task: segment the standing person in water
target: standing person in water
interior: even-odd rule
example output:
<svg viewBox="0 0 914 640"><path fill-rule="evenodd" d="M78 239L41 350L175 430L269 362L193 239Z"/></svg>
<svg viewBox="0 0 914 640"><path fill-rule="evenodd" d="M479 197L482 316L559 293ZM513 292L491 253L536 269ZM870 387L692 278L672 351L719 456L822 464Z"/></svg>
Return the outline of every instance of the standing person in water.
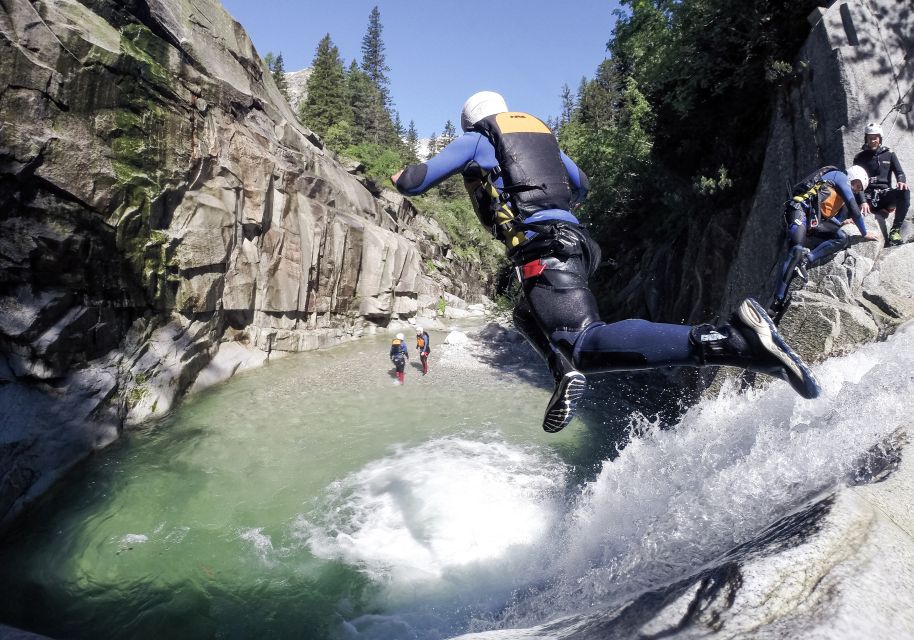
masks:
<svg viewBox="0 0 914 640"><path fill-rule="evenodd" d="M419 355L423 371L423 375L427 375L428 371L428 358L430 351L430 347L429 334L420 326L416 326L416 349Z"/></svg>
<svg viewBox="0 0 914 640"><path fill-rule="evenodd" d="M569 423L586 388L585 374L676 366L733 365L784 379L804 398L815 398L820 387L802 361L781 338L763 308L751 298L742 302L728 323L692 326L654 323L634 318L609 324L601 322L588 280L600 263L600 249L570 211L587 196L588 177L560 149L554 135L542 121L529 114L509 111L503 96L487 90L469 97L460 115L463 134L426 162L410 165L390 178L403 195L420 195L452 175L461 174L479 220L504 245L521 282L523 295L512 313L516 327L545 360L556 384L545 411L543 430L556 433Z"/></svg>
<svg viewBox="0 0 914 640"><path fill-rule="evenodd" d="M402 385L405 381L405 367L409 357L404 334L398 333L392 341L389 354L390 359L395 366L397 382Z"/></svg>

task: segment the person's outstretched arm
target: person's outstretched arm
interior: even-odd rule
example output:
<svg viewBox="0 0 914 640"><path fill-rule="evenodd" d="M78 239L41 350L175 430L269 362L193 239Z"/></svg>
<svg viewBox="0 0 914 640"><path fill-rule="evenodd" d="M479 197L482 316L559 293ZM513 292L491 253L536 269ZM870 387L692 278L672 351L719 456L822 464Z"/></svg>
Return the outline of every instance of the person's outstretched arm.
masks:
<svg viewBox="0 0 914 640"><path fill-rule="evenodd" d="M484 139L478 132L468 132L455 139L438 154L424 162L411 165L391 176L391 181L400 193L407 195L417 195L422 194L451 176L463 171L474 158L480 141Z"/></svg>
<svg viewBox="0 0 914 640"><path fill-rule="evenodd" d="M856 198L846 174L838 171L832 171L822 177L833 182L841 194L845 202L845 206L849 214L853 220L864 239L871 241L877 240L878 238L875 233L869 232L866 227L865 221L857 202Z"/></svg>

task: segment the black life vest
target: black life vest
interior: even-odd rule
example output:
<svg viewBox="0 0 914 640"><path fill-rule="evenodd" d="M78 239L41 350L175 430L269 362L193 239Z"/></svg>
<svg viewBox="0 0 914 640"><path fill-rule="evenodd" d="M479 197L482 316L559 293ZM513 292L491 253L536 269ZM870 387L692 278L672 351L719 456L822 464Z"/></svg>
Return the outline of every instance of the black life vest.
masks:
<svg viewBox="0 0 914 640"><path fill-rule="evenodd" d="M816 227L821 220L831 218L838 214L845 204L844 198L831 181L823 180L822 176L832 171L838 170L837 167L829 165L814 171L792 187L792 198L787 204L797 203L804 206L811 227Z"/></svg>
<svg viewBox="0 0 914 640"><path fill-rule="evenodd" d="M570 210L573 198L568 175L561 157L561 152L555 136L543 122L531 115L519 112L504 112L482 119L472 128L486 137L493 145L504 185L503 190L510 200L514 214L522 220L542 210L551 209Z"/></svg>

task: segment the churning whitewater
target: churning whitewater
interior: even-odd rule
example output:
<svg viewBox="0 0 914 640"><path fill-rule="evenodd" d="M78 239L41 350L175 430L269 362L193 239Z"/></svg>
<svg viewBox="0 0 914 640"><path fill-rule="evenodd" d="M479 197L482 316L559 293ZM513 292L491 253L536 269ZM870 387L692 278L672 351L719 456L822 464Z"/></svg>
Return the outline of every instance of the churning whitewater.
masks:
<svg viewBox="0 0 914 640"><path fill-rule="evenodd" d="M341 635L356 638L448 637L462 633L490 631L483 637L516 637L517 631L564 617L569 628L580 616L613 611L641 594L687 578L755 538L777 520L857 476L871 451L884 445L908 417L907 407L897 401L914 394L914 330L909 327L889 339L814 367L824 392L819 400L805 401L779 380L739 394L734 384L690 409L673 429L662 429L640 415L632 417L627 443L615 459L605 461L595 478L575 487L564 464L545 448L523 446L472 434L435 438L417 446L400 449L331 485L318 505L295 522L296 532L317 557L338 559L357 567L379 586L376 602L385 615L358 616L341 624ZM563 637L559 622L541 637Z"/></svg>

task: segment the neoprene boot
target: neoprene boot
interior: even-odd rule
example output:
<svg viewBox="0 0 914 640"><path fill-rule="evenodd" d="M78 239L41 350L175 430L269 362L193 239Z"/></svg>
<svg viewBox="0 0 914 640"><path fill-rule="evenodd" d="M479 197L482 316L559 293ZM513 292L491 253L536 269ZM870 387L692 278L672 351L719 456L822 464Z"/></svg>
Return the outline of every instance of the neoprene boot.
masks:
<svg viewBox="0 0 914 640"><path fill-rule="evenodd" d="M702 365L725 365L734 366L761 373L787 381L798 394L808 399L816 398L820 392L819 385L808 368L779 335L774 324L762 307L754 299L748 298L741 303L728 324L714 325L706 324L693 327L690 333L690 339L695 347Z"/></svg>
<svg viewBox="0 0 914 640"><path fill-rule="evenodd" d="M774 300L767 311L768 314L772 319L775 325L778 325L781 319L789 307L792 301L792 296L789 292L784 298Z"/></svg>
<svg viewBox="0 0 914 640"><path fill-rule="evenodd" d="M405 372L397 372L397 378L399 382L401 385L405 383Z"/></svg>
<svg viewBox="0 0 914 640"><path fill-rule="evenodd" d="M542 425L545 432L554 433L566 427L574 417L578 403L586 391L586 377L574 368L573 364L552 344L538 325L528 307L523 302L515 310L513 316L515 327L546 362L553 377L555 387L546 408Z"/></svg>
<svg viewBox="0 0 914 640"><path fill-rule="evenodd" d="M547 360L555 382L554 391L548 403L544 417L543 426L544 431L551 433L558 432L568 425L574 416L578 405L586 390L586 377L574 368L572 364L559 351L553 351Z"/></svg>

